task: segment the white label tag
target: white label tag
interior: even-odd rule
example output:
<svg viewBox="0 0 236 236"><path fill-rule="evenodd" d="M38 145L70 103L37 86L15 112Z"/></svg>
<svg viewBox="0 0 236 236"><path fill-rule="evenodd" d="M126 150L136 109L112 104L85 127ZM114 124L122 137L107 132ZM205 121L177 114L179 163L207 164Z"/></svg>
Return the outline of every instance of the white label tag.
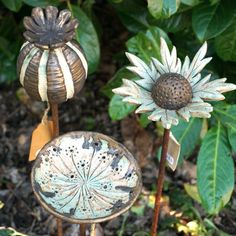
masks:
<svg viewBox="0 0 236 236"><path fill-rule="evenodd" d="M175 170L177 166L180 152L181 148L180 144L178 142L175 138L173 134L172 133L171 131L170 133L170 137L168 145L167 162L169 167L173 170L171 171L175 171Z"/></svg>

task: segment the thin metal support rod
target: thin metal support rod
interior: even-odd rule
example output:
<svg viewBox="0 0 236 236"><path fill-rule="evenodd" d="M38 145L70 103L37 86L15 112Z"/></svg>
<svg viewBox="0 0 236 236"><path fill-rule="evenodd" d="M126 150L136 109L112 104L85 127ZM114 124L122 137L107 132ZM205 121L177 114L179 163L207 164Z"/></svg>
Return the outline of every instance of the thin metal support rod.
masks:
<svg viewBox="0 0 236 236"><path fill-rule="evenodd" d="M57 137L58 135L59 137L59 123L58 108L58 104L52 104L51 102L50 106L52 115L53 127L53 138Z"/></svg>
<svg viewBox="0 0 236 236"><path fill-rule="evenodd" d="M152 221L151 236L156 236L157 234L158 226L158 222L160 207L161 204L160 203L162 192L164 180L165 170L166 160L167 156L168 146L170 135L170 130L165 128L164 133L162 145L161 160L160 159L159 171L156 186L157 189L155 197L155 202L154 213Z"/></svg>
<svg viewBox="0 0 236 236"><path fill-rule="evenodd" d="M58 108L58 104L55 104L51 103L50 106L52 115L53 127L53 138L57 137L58 135L59 137L59 123ZM59 236L63 236L63 231L62 220L58 218L57 219L57 235Z"/></svg>
<svg viewBox="0 0 236 236"><path fill-rule="evenodd" d="M86 225L84 224L80 224L80 227L79 236L85 236L86 234Z"/></svg>

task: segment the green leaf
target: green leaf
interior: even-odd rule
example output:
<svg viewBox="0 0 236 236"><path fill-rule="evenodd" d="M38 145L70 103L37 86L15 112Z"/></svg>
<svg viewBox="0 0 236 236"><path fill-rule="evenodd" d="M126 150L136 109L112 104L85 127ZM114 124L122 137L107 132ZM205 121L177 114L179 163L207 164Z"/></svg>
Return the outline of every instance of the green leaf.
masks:
<svg viewBox="0 0 236 236"><path fill-rule="evenodd" d="M92 22L91 21L83 11L77 6L72 6L72 10L74 17L76 17L79 21L79 26L77 31L76 32L76 37L77 39L80 43L85 53L88 63L88 68L89 74L95 72L99 63L100 57L100 49L98 37L96 31Z"/></svg>
<svg viewBox="0 0 236 236"><path fill-rule="evenodd" d="M180 0L148 0L148 7L149 11L154 18L158 19L162 17L163 18L167 18L176 13L180 4Z"/></svg>
<svg viewBox="0 0 236 236"><path fill-rule="evenodd" d="M220 35L215 39L215 47L217 55L223 60L226 61L236 61L236 19L234 19L234 20L230 26Z"/></svg>
<svg viewBox="0 0 236 236"><path fill-rule="evenodd" d="M189 28L191 24L191 14L188 13L190 12L183 13L179 14L175 14L170 17L167 19L160 19L159 18L158 23L154 21L153 20L153 24L159 24L157 25L165 31L165 32L169 32L174 33L181 31L181 35L183 30ZM182 40L182 36L180 39Z"/></svg>
<svg viewBox="0 0 236 236"><path fill-rule="evenodd" d="M157 27L150 27L147 31L138 33L138 34L127 41L126 44L127 47L129 52L136 54L142 59L146 61L146 62L150 62L151 57L154 57L160 59L160 37L163 37L167 42L169 46L171 45L170 41L167 35L164 31Z"/></svg>
<svg viewBox="0 0 236 236"><path fill-rule="evenodd" d="M199 40L202 41L215 37L220 34L231 24L234 17L235 10L236 4L230 0L225 0L213 5L204 3L194 8L192 18L193 29Z"/></svg>
<svg viewBox="0 0 236 236"><path fill-rule="evenodd" d="M131 72L124 67L117 71L117 72L101 90L102 93L108 97L110 98L115 94L112 91L113 88L116 88L121 86L122 84L122 80L123 78L127 79L131 79L133 80L137 78L139 78L134 75L135 74Z"/></svg>
<svg viewBox="0 0 236 236"><path fill-rule="evenodd" d="M228 125L227 131L228 135L228 138L231 146L234 153L236 153L236 129L235 125L229 124Z"/></svg>
<svg viewBox="0 0 236 236"><path fill-rule="evenodd" d="M181 0L181 4L182 3L188 6L195 6L199 4L200 2L200 0Z"/></svg>
<svg viewBox="0 0 236 236"><path fill-rule="evenodd" d="M142 30L145 30L150 26L147 20L148 12L146 6L141 2L137 0L133 1L134 0L125 0L118 4L112 3L112 5L115 9L121 21L126 27L130 32L137 33Z"/></svg>
<svg viewBox="0 0 236 236"><path fill-rule="evenodd" d="M22 5L22 1L20 0L1 0L2 2L5 6L6 7L10 10L16 12L18 12L20 9Z"/></svg>
<svg viewBox="0 0 236 236"><path fill-rule="evenodd" d="M173 134L177 140L181 145L181 150L179 159L179 163L181 163L182 162L184 158L189 157L200 140L200 136L202 125L202 119L196 118L191 118L189 122L184 122L186 121L181 120L177 126L173 126L171 130Z"/></svg>
<svg viewBox="0 0 236 236"><path fill-rule="evenodd" d="M152 121L148 119L148 116L151 114L147 113L142 113L139 118L139 122L142 127L145 128L149 125Z"/></svg>
<svg viewBox="0 0 236 236"><path fill-rule="evenodd" d="M199 195L198 190L196 185L193 185L185 183L184 186L184 188L186 192L190 197L196 201L196 202L201 203L201 200Z"/></svg>
<svg viewBox="0 0 236 236"><path fill-rule="evenodd" d="M161 17L163 5L163 1L161 0L148 0L148 9L151 14L154 18L159 19Z"/></svg>
<svg viewBox="0 0 236 236"><path fill-rule="evenodd" d="M228 135L229 142L231 146L233 151L236 152L236 105L220 105L214 107L214 113L213 113L218 120L224 125L226 126Z"/></svg>
<svg viewBox="0 0 236 236"><path fill-rule="evenodd" d="M228 143L226 132L223 126L218 122L216 127L210 129L204 139L202 143L198 157L197 166L197 181L198 189L201 199L203 206L209 214L216 214L226 205L229 200L233 190L234 186L234 164L231 156L230 155L230 149Z"/></svg>
<svg viewBox="0 0 236 236"><path fill-rule="evenodd" d="M59 5L60 1L59 3L59 0L23 0L24 3L30 6L37 7L45 7L51 5L55 6Z"/></svg>
<svg viewBox="0 0 236 236"><path fill-rule="evenodd" d="M228 125L233 126L236 130L236 105L230 105L222 104L222 103L214 107L214 111L213 114L221 123L227 127Z"/></svg>
<svg viewBox="0 0 236 236"><path fill-rule="evenodd" d="M135 110L136 106L134 105L129 104L122 101L123 97L115 94L110 101L109 106L109 114L112 120L120 120L122 119Z"/></svg>

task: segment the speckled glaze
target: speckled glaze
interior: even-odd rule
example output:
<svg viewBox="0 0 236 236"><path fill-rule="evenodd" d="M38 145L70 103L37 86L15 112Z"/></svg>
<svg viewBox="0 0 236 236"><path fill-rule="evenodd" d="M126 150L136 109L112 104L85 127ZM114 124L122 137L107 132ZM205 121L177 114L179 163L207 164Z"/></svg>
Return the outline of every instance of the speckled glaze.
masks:
<svg viewBox="0 0 236 236"><path fill-rule="evenodd" d="M37 198L45 209L60 218L75 223L92 223L106 221L121 214L130 208L138 196L141 190L141 172L132 154L122 145L102 134L90 132L73 132L60 136L49 143L40 151L32 170L31 180L34 192Z"/></svg>

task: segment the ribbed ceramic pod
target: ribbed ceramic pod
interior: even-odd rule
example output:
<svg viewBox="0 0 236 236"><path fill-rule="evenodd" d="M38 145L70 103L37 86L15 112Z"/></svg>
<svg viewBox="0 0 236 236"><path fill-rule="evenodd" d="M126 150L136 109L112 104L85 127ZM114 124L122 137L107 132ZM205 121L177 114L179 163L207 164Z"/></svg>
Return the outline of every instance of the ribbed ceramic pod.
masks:
<svg viewBox="0 0 236 236"><path fill-rule="evenodd" d="M80 91L83 86L87 76L87 62L80 46L73 38L75 34L75 30L78 25L78 21L75 19L71 19L71 13L67 10L58 11L56 7L49 6L44 10L38 7L33 9L31 17L24 17L24 25L26 29L24 36L27 40L23 45L20 51L17 63L17 69L21 84L25 89L29 96L36 100L45 101L52 103L61 103L71 98Z"/></svg>
<svg viewBox="0 0 236 236"><path fill-rule="evenodd" d="M142 185L141 178L141 172L136 161L130 152L122 145L107 136L98 133L90 132L72 132L56 138L42 148L38 155L35 163L32 169L31 178L33 189L36 196L39 201L44 208L57 217L73 223L95 223L109 220L121 214L129 209L133 204L137 198L141 190Z"/></svg>

